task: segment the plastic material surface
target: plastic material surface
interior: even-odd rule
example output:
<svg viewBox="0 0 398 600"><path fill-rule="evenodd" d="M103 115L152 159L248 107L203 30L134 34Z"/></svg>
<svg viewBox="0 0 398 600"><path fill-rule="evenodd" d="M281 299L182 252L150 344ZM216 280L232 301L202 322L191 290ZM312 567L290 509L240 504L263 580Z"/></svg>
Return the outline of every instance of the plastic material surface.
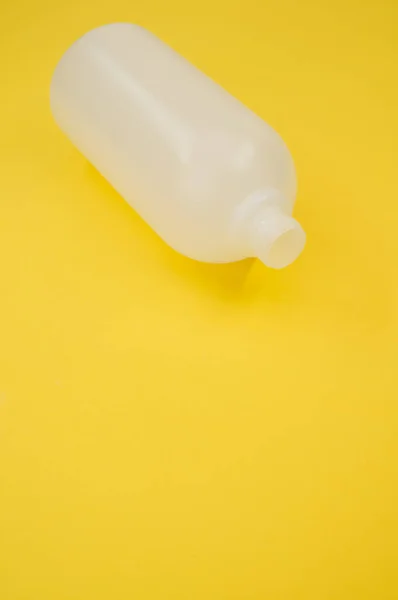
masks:
<svg viewBox="0 0 398 600"><path fill-rule="evenodd" d="M78 148L168 244L178 251L194 259L210 262L229 262L253 256L259 257L268 267L281 268L292 262L301 252L305 243L305 235L300 225L291 217L296 191L296 180L293 161L282 139L272 128L223 89L157 38L139 26L127 24L113 24L91 31L69 49L57 67L51 86L51 105L55 120Z"/></svg>

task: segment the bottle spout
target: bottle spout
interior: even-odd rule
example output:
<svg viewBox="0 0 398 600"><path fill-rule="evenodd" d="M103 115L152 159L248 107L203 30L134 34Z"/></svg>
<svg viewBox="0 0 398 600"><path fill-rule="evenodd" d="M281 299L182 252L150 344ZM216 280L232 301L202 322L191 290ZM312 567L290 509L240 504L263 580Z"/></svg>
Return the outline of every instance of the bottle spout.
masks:
<svg viewBox="0 0 398 600"><path fill-rule="evenodd" d="M306 243L306 234L300 225L293 217L286 215L280 207L276 206L268 206L253 216L253 219L249 236L249 243L253 255L261 260L266 266L276 269L281 269L287 266L296 260L301 253Z"/></svg>

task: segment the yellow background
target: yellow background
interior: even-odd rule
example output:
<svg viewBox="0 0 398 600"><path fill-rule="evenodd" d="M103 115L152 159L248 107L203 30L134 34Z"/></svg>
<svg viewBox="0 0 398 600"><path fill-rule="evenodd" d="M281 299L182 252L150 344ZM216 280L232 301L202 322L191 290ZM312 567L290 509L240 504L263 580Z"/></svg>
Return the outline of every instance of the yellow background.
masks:
<svg viewBox="0 0 398 600"><path fill-rule="evenodd" d="M89 1L3 0L1 9L0 70L0 600L396 600L398 596L398 85L398 3L394 0L201 0ZM299 178L297 216L309 234L306 251L294 267L274 273L254 260L225 266L199 265L170 251L69 143L50 118L48 91L52 71L64 51L79 36L97 25L115 21L137 22L153 31L271 123L284 136L296 161Z"/></svg>

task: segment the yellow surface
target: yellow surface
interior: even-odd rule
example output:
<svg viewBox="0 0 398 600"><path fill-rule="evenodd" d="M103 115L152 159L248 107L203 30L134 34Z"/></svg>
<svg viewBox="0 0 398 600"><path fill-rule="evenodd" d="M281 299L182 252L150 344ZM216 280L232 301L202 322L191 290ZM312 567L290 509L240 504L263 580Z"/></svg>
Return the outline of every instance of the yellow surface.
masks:
<svg viewBox="0 0 398 600"><path fill-rule="evenodd" d="M57 1L7 0L1 6L0 211L0 600L396 600L398 596L398 85L398 5L396 0L233 0ZM299 262L283 272L271 272L253 260L228 266L205 266L180 257L163 244L57 130L49 113L48 90L51 73L64 50L82 33L101 24L120 20L137 22L152 30L269 121L284 136L297 162L300 186L296 213L308 233L308 247Z"/></svg>

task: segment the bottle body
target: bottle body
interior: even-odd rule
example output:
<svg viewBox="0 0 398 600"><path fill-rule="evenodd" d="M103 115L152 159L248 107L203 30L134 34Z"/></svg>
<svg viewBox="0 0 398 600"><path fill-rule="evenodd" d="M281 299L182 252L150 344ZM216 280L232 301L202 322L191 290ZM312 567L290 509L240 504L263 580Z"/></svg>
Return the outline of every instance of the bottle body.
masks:
<svg viewBox="0 0 398 600"><path fill-rule="evenodd" d="M273 129L224 90L157 38L139 26L127 24L113 24L91 31L73 45L62 58L53 77L51 89L51 108L56 121L76 146L158 234L174 249L194 259L210 262L228 262L259 254L253 247L253 240L260 223L269 220L269 208L275 207L286 219L277 237L294 230L297 243L304 245L305 236L289 220L296 193L296 180L293 162L284 142Z"/></svg>

